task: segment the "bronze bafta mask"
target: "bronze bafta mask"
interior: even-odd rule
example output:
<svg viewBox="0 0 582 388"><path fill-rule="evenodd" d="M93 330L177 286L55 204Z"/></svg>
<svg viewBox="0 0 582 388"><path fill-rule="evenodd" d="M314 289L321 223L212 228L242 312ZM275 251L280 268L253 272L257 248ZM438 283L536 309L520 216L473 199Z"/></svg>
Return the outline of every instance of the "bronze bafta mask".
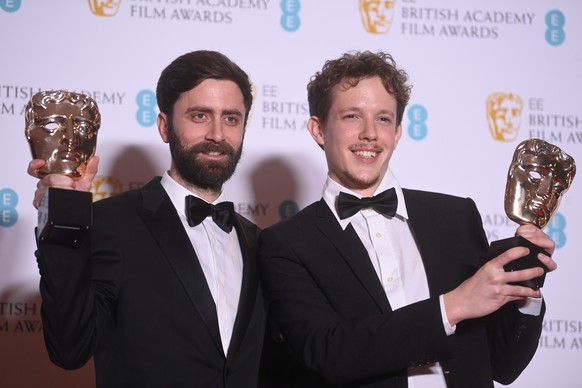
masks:
<svg viewBox="0 0 582 388"><path fill-rule="evenodd" d="M520 224L530 223L542 228L546 226L557 209L562 196L569 188L574 177L576 169L574 159L556 146L539 139L528 139L519 144L514 153L508 174L505 196L505 211L510 219Z"/></svg>
<svg viewBox="0 0 582 388"><path fill-rule="evenodd" d="M100 127L101 118L97 104L93 99L83 94L60 90L54 91L42 91L34 95L26 106L26 119L25 134L30 146L33 159L42 159L46 161L46 165L38 172L41 176L53 173L65 174L74 177L80 177L90 158L95 152L98 131Z"/></svg>

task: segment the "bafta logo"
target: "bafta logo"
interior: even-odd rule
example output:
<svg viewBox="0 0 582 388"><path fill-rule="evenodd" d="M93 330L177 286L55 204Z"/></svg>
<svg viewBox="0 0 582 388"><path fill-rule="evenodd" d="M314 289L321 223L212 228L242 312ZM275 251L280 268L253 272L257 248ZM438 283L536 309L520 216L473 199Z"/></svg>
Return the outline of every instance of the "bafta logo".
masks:
<svg viewBox="0 0 582 388"><path fill-rule="evenodd" d="M91 11L94 15L99 16L110 17L116 15L119 9L122 0L88 0Z"/></svg>
<svg viewBox="0 0 582 388"><path fill-rule="evenodd" d="M511 93L494 93L488 96L486 104L487 118L490 132L492 137L497 141L510 142L516 139L520 129L521 123L521 117L523 109L523 101L519 95Z"/></svg>
<svg viewBox="0 0 582 388"><path fill-rule="evenodd" d="M359 10L363 25L367 32L373 34L385 34L389 32L394 17L396 0L359 0Z"/></svg>
<svg viewBox="0 0 582 388"><path fill-rule="evenodd" d="M93 195L93 200L96 201L106 198L112 197L119 194L123 191L123 186L120 180L114 177L108 176L101 176L97 175L92 182L91 191Z"/></svg>

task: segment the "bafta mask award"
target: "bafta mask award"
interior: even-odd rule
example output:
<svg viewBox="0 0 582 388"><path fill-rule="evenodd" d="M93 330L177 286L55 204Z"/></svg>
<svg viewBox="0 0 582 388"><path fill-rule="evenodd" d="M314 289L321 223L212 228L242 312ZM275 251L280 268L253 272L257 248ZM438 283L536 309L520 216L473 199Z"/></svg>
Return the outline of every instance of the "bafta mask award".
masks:
<svg viewBox="0 0 582 388"><path fill-rule="evenodd" d="M508 172L504 203L505 211L508 217L513 221L520 224L532 224L540 228L544 228L548 224L558 207L563 194L569 189L576 172L575 161L558 147L540 139L529 139L520 143L515 150ZM547 253L521 236L511 238L492 242L490 250L492 257L496 256L502 252L515 246L527 246L530 250L530 255L514 260L505 267L505 271L514 271L538 266L547 269L537 258L538 253L542 252ZM545 275L521 284L536 289L541 288L545 280Z"/></svg>
<svg viewBox="0 0 582 388"><path fill-rule="evenodd" d="M25 112L25 134L30 146L33 159L44 159L46 164L39 172L40 176L51 174L65 174L75 179L81 177L90 158L95 152L98 131L100 127L101 117L96 102L84 94L60 90L54 91L42 91L35 94L27 104ZM37 229L37 238L41 241L66 244L77 244L91 225L92 217L92 194L87 192L50 188L45 195L39 207L39 223Z"/></svg>

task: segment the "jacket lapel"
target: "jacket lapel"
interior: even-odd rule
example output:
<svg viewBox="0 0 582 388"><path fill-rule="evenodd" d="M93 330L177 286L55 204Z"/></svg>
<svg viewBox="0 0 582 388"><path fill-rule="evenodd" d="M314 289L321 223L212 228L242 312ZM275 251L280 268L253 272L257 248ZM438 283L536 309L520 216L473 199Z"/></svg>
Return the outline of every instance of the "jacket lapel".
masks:
<svg viewBox="0 0 582 388"><path fill-rule="evenodd" d="M412 191L403 188L403 193L406 200L406 206L409 218L409 225L414 238L417 244L425 270L430 294L435 295L448 291L447 283L450 278L450 273L446 266L442 266L438 257L440 253L445 251L445 247L440 246L446 242L435 231L434 220L431 220L431 207L435 207L435 202L428 203Z"/></svg>
<svg viewBox="0 0 582 388"><path fill-rule="evenodd" d="M220 337L218 325L216 307L197 257L173 205L160 183L160 178L156 178L142 188L143 207L138 210L144 222L173 268L183 285L193 304L206 326L212 339L220 352L223 352Z"/></svg>
<svg viewBox="0 0 582 388"><path fill-rule="evenodd" d="M228 350L228 355L235 354L239 347L247 331L255 307L258 285L258 275L256 263L257 237L257 229L253 228L245 227L241 221L241 217L237 214L235 220L235 226L243 258L243 275L238 309Z"/></svg>
<svg viewBox="0 0 582 388"><path fill-rule="evenodd" d="M315 225L326 237L330 243L334 246L339 254L347 263L364 288L365 288L382 313L386 313L391 311L390 305L367 252L356 233L351 224L343 231L341 227L325 201L322 199L317 206L316 211L316 218Z"/></svg>

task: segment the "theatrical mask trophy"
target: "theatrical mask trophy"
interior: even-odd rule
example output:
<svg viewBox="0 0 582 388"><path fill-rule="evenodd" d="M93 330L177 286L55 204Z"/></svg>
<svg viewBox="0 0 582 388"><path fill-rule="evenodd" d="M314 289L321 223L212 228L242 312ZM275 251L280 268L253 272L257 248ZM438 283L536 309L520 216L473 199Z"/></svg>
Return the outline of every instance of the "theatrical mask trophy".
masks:
<svg viewBox="0 0 582 388"><path fill-rule="evenodd" d="M28 102L25 112L25 134L30 146L33 159L43 159L47 163L38 173L40 177L50 174L66 174L74 179L82 177L90 157L95 153L97 134L102 120L96 102L87 95L63 90L37 92ZM37 237L39 241L71 245L78 244L92 224L92 193L50 187L46 192L38 209L38 218Z"/></svg>
<svg viewBox="0 0 582 388"><path fill-rule="evenodd" d="M562 196L569 188L575 175L576 169L574 159L558 147L540 139L529 139L520 143L515 150L508 172L504 201L505 212L512 221L521 224L532 224L540 228L544 228L548 224L558 207ZM516 259L505 266L505 271L515 271L533 267L540 267L544 269L544 275L518 284L538 289L543 286L547 269L537 258L539 252L550 255L542 249L521 236L491 242L490 257L494 257L515 246L525 246L531 251L527 256Z"/></svg>

